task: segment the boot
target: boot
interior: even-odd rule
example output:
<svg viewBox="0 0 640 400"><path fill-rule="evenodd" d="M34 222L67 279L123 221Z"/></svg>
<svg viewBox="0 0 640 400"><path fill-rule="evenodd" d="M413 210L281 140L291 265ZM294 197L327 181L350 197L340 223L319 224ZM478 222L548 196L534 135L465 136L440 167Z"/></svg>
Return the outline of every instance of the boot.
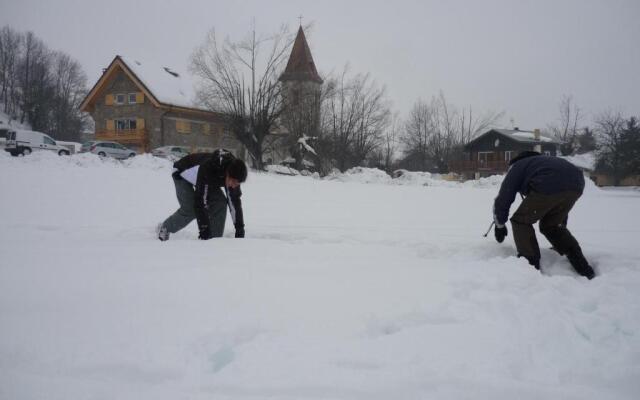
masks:
<svg viewBox="0 0 640 400"><path fill-rule="evenodd" d="M518 254L517 257L524 257L528 261L530 265L535 266L533 267L537 270L540 270L540 260L539 258L524 256L520 254Z"/></svg>
<svg viewBox="0 0 640 400"><path fill-rule="evenodd" d="M166 227L161 223L156 227L156 232L160 241L165 241L169 239L170 234Z"/></svg>
<svg viewBox="0 0 640 400"><path fill-rule="evenodd" d="M592 267L588 263L581 252L577 251L572 251L567 254L567 257L571 264L578 274L588 278L590 280L595 277L595 273Z"/></svg>

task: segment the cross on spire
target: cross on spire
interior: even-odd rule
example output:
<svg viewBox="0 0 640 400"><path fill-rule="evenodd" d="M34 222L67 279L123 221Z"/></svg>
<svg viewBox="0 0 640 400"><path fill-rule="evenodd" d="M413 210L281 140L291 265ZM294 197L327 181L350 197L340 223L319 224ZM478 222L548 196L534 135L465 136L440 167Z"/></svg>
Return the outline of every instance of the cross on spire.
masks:
<svg viewBox="0 0 640 400"><path fill-rule="evenodd" d="M301 15L298 17L300 26L301 26L302 22L301 23L303 16L304 15Z"/></svg>

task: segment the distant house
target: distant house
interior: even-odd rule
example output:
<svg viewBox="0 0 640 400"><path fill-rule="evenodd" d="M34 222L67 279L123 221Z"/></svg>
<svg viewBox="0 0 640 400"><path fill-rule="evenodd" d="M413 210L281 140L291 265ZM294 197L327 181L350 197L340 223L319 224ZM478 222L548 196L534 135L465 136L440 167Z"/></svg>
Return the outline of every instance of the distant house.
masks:
<svg viewBox="0 0 640 400"><path fill-rule="evenodd" d="M168 145L178 145L190 147L194 151L206 151L221 147L227 148L243 158L243 149L239 142L228 131L222 114L210 111L193 103L192 96L193 90L191 82L179 73L167 67L158 67L121 56L116 56L81 104L81 110L90 113L95 123L95 140L104 140L115 141L142 152L147 152L156 147Z"/></svg>
<svg viewBox="0 0 640 400"><path fill-rule="evenodd" d="M556 156L560 142L541 134L539 130L526 131L516 128L512 130L504 129L492 129L480 135L466 145L461 159L452 162L449 166L450 170L469 178L476 178L505 173L508 168L509 161L523 151L528 150L538 151L543 154Z"/></svg>

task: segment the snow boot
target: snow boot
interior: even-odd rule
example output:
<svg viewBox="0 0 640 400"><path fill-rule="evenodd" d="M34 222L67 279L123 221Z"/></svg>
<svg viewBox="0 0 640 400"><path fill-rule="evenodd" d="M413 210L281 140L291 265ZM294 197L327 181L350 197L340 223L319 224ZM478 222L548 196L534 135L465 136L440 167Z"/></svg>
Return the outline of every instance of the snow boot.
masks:
<svg viewBox="0 0 640 400"><path fill-rule="evenodd" d="M588 278L590 280L595 277L595 273L592 267L588 263L584 257L581 251L572 251L567 254L569 261L578 274Z"/></svg>
<svg viewBox="0 0 640 400"><path fill-rule="evenodd" d="M532 266L537 270L540 270L540 259L538 258L533 257L529 257L519 254L517 255L518 259L520 257L526 258L529 263Z"/></svg>
<svg viewBox="0 0 640 400"><path fill-rule="evenodd" d="M166 227L161 223L156 227L156 232L160 241L165 241L169 239L170 234Z"/></svg>

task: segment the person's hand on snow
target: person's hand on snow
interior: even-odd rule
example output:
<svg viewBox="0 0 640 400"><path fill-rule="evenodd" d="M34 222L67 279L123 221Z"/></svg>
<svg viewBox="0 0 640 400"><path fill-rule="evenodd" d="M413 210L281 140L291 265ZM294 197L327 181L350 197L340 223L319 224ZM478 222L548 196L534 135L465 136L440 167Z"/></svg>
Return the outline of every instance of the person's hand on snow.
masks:
<svg viewBox="0 0 640 400"><path fill-rule="evenodd" d="M507 235L508 235L508 231L506 227L507 226L498 227L498 225L496 225L494 231L496 240L498 243L502 243Z"/></svg>

